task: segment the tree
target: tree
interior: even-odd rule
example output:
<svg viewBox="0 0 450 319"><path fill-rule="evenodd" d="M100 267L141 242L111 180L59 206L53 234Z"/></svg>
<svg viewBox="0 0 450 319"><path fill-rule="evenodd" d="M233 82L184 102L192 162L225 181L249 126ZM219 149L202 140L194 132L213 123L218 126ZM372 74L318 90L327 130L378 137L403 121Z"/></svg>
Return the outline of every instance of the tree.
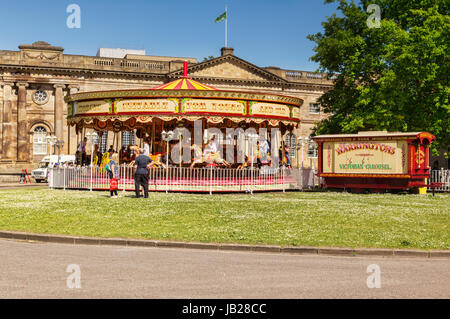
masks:
<svg viewBox="0 0 450 319"><path fill-rule="evenodd" d="M450 143L449 72L450 62L449 55L450 29L449 0L362 0L358 3L345 0L325 0L325 3L338 2L339 16L335 14L322 23L323 32L307 36L316 43L315 54L310 60L320 63L320 71L328 73L329 78L334 78L334 87L319 98L321 106L330 116L316 126L314 134L335 133L355 133L361 130L414 131L429 131L437 137L437 146L446 148ZM381 14L380 27L369 27L367 22L373 12L366 10L370 4L378 4Z"/></svg>
<svg viewBox="0 0 450 319"><path fill-rule="evenodd" d="M205 62L215 58L214 56L207 56L209 57L204 57L202 61L203 62Z"/></svg>

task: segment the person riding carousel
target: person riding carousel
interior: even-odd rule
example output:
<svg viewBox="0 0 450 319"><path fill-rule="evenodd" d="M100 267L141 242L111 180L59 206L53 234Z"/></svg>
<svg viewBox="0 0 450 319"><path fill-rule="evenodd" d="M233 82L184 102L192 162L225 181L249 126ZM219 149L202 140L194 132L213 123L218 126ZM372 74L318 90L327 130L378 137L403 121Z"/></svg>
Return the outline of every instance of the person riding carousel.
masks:
<svg viewBox="0 0 450 319"><path fill-rule="evenodd" d="M207 156L209 154L215 153L219 151L219 144L217 140L215 139L216 137L217 136L213 134L204 150L203 155L203 156Z"/></svg>
<svg viewBox="0 0 450 319"><path fill-rule="evenodd" d="M192 169L196 164L200 164L205 162L209 164L215 163L225 165L223 166L229 167L230 165L226 160L221 157L219 147L219 143L216 139L216 135L212 135L202 154L201 147L195 144L192 145L191 149L193 149L195 155L194 160L191 165Z"/></svg>
<svg viewBox="0 0 450 319"><path fill-rule="evenodd" d="M269 155L270 151L270 145L268 140L267 139L263 139L259 145L259 155L260 155L259 159L261 164L263 165L267 165L270 163L270 159Z"/></svg>

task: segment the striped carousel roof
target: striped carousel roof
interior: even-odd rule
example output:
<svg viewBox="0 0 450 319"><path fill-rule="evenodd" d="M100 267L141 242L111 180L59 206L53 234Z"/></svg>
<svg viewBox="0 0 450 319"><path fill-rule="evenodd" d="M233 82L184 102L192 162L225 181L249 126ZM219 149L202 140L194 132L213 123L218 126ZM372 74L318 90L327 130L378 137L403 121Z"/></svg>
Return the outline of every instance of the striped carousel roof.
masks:
<svg viewBox="0 0 450 319"><path fill-rule="evenodd" d="M207 85L198 82L186 77L182 78L153 88L155 90L217 90L217 89Z"/></svg>

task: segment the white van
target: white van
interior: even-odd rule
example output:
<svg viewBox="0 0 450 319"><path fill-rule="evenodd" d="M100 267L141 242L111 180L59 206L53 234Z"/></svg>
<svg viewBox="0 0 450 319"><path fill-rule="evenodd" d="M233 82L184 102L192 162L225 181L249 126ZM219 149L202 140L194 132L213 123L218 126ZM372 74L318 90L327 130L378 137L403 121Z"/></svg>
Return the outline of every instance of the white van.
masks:
<svg viewBox="0 0 450 319"><path fill-rule="evenodd" d="M48 174L48 169L53 167L57 164L59 159L59 163L68 163L68 165L73 166L76 160L74 155L48 155L43 158L39 164L38 169L32 170L31 175L38 183L42 181L47 182Z"/></svg>

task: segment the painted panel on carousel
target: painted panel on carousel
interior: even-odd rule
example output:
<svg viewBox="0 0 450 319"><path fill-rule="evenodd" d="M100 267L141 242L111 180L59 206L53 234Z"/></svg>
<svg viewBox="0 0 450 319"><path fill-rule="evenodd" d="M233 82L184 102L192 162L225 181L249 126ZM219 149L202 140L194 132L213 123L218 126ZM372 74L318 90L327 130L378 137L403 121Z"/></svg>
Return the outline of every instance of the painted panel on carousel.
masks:
<svg viewBox="0 0 450 319"><path fill-rule="evenodd" d="M408 174L407 155L407 141L391 141L365 141L343 142L324 142L323 147L323 173L374 174Z"/></svg>
<svg viewBox="0 0 450 319"><path fill-rule="evenodd" d="M253 117L254 116L275 117L290 118L290 109L287 105L271 103L261 102L251 102L250 105L250 113Z"/></svg>
<svg viewBox="0 0 450 319"><path fill-rule="evenodd" d="M115 110L117 114L126 113L178 113L178 101L175 99L127 99L123 100L121 99L117 99L115 105Z"/></svg>
<svg viewBox="0 0 450 319"><path fill-rule="evenodd" d="M111 104L110 101L106 100L97 100L93 101L86 101L74 102L73 105L73 113L75 117L75 115L94 114L106 114L110 113L111 108Z"/></svg>
<svg viewBox="0 0 450 319"><path fill-rule="evenodd" d="M246 115L246 102L242 101L222 100L215 100L193 99L183 99L182 104L181 113L211 113L227 115Z"/></svg>
<svg viewBox="0 0 450 319"><path fill-rule="evenodd" d="M298 107L292 107L292 118L295 120L300 120L300 108Z"/></svg>

